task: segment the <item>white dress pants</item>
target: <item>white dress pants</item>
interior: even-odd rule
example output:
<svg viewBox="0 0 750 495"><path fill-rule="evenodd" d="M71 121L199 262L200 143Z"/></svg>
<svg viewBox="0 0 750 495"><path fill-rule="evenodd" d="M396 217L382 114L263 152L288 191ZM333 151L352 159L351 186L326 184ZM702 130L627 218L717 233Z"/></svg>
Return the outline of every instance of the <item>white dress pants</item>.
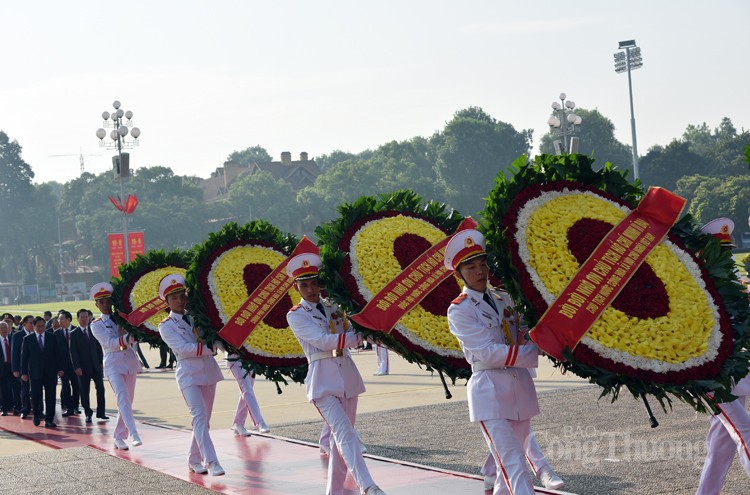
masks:
<svg viewBox="0 0 750 495"><path fill-rule="evenodd" d="M188 464L202 464L206 465L217 460L215 449L209 434L209 424L215 395L216 385L193 386L186 387L181 390L184 398L188 406L192 419L192 424L193 430L188 459Z"/></svg>
<svg viewBox="0 0 750 495"><path fill-rule="evenodd" d="M238 403L234 420L234 424L244 426L249 412L252 423L255 427L264 422L257 399L254 393L254 378L243 369L239 361L229 361L229 368L237 383L241 392Z"/></svg>
<svg viewBox="0 0 750 495"><path fill-rule="evenodd" d="M378 363L378 373L385 374L389 373L389 353L388 348L380 345L376 345L376 352Z"/></svg>
<svg viewBox="0 0 750 495"><path fill-rule="evenodd" d="M134 418L132 407L136 382L136 374L124 374L114 373L107 376L109 382L116 396L117 400L118 415L114 432L114 439L124 440L130 435L138 434Z"/></svg>
<svg viewBox="0 0 750 495"><path fill-rule="evenodd" d="M490 420L480 421L481 428L489 449L495 459L497 467L497 476L494 487L493 495L534 495L533 479L526 465L526 453L531 436L530 419L522 420L494 419Z"/></svg>
<svg viewBox="0 0 750 495"><path fill-rule="evenodd" d="M526 460L537 478L545 471L551 471L551 466L542 452L532 430L526 453ZM480 471L481 476L497 476L497 466L492 453L488 453L484 464Z"/></svg>
<svg viewBox="0 0 750 495"><path fill-rule="evenodd" d="M333 396L327 396L312 401L325 421L329 425L333 438L329 460L326 495L343 495L347 468L362 493L374 484L361 452L359 438L354 427L358 398L341 398Z"/></svg>
<svg viewBox="0 0 750 495"><path fill-rule="evenodd" d="M737 400L719 405L720 413L711 417L709 430L706 439L707 453L696 495L718 495L721 491L727 474L735 455L739 455L740 463L750 477L750 452L746 443L746 439L750 440L750 418L745 408L746 396L740 396Z"/></svg>

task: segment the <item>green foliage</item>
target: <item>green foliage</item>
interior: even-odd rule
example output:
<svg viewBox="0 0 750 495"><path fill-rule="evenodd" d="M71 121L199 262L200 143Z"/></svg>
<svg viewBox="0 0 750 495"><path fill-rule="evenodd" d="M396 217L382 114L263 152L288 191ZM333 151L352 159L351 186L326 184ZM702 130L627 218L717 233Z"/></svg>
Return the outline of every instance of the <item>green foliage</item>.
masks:
<svg viewBox="0 0 750 495"><path fill-rule="evenodd" d="M704 410L703 400L710 391L715 392L714 401L719 402L732 400L731 389L732 379L738 380L747 374L750 343L750 312L746 295L740 288L733 271L734 263L729 252L721 249L719 242L714 237L702 234L691 217L687 214L669 230L690 250L697 254L714 283L731 319L733 328L733 355L726 360L718 376L711 380L698 380L679 385L671 384L658 385L578 362L569 351L565 354L566 362L553 361L555 365L572 372L602 387L602 397L611 395L613 401L617 399L621 390L626 389L635 397L648 394L654 396L664 408L671 403L670 396L676 397L700 411ZM590 158L580 155L565 155L561 156L539 155L531 163L521 156L513 165L514 172L512 179L500 174L496 180L496 186L490 193L484 215L483 229L487 238L488 250L491 254L491 267L502 276L507 289L530 325L535 324L541 315L537 315L522 291L518 278L518 272L511 259L509 241L503 223L514 197L530 185L562 180L571 180L605 191L635 206L643 194L639 183L631 184L626 179L626 174L607 163L601 171L593 171Z"/></svg>
<svg viewBox="0 0 750 495"><path fill-rule="evenodd" d="M482 209L484 192L495 176L519 155L527 153L531 146L531 130L517 131L512 125L496 120L477 107L471 107L455 113L453 120L447 123L442 133L434 136L436 160L435 167L438 176L447 193L446 199L460 210L466 212L477 212Z"/></svg>
<svg viewBox="0 0 750 495"><path fill-rule="evenodd" d="M125 328L141 342L147 343L153 347L157 347L163 342L160 336L144 326L135 327L119 316L118 312L127 313L138 308L129 308L129 304L125 304L135 283L142 277L148 273L161 268L170 267L175 267L187 269L190 265L193 255L192 251L175 250L168 253L162 250L149 250L143 255L139 255L131 262L120 267L119 273L121 277L112 279L113 291L112 300L115 310L111 318ZM154 297L159 295L154 293Z"/></svg>
<svg viewBox="0 0 750 495"><path fill-rule="evenodd" d="M256 145L240 151L234 151L228 155L227 160L237 163L245 167L253 163L260 163L271 162L272 158L265 148L259 145Z"/></svg>
<svg viewBox="0 0 750 495"><path fill-rule="evenodd" d="M328 296L334 300L348 313L354 313L362 309L356 304L346 286L340 271L347 253L339 251L339 244L347 231L356 221L378 212L391 211L413 213L431 220L448 232L454 232L464 217L454 210L447 211L445 204L434 202L425 202L422 197L409 190L399 190L392 193L370 196L363 196L351 203L343 203L338 207L339 217L317 228L316 232L323 262L321 278ZM429 371L435 370L442 371L454 381L458 378L468 378L469 371L452 367L437 355L425 355L411 351L393 337L387 334L362 327L353 322L357 331L376 340L380 341L410 362L423 366Z"/></svg>
<svg viewBox="0 0 750 495"><path fill-rule="evenodd" d="M286 230L291 230L299 214L295 194L290 184L283 180L275 180L270 172L262 171L254 174L248 174L240 177L230 186L227 200L225 202L226 210L234 219L263 219Z"/></svg>
<svg viewBox="0 0 750 495"><path fill-rule="evenodd" d="M29 198L35 193L31 182L34 177L32 169L22 158L22 148L16 140L11 141L6 132L0 131L0 224L3 230L0 240L0 281L25 279L26 283L33 283L34 279L30 275L29 257L25 254L32 241L32 237L39 236L40 232L28 228L30 224L26 223L27 219Z"/></svg>
<svg viewBox="0 0 750 495"><path fill-rule="evenodd" d="M690 200L688 211L699 222L703 224L720 217L729 217L734 223L737 228L734 236L738 236L741 227L747 225L747 220L750 213L750 175L723 178L699 176L682 177L678 182L675 192Z"/></svg>

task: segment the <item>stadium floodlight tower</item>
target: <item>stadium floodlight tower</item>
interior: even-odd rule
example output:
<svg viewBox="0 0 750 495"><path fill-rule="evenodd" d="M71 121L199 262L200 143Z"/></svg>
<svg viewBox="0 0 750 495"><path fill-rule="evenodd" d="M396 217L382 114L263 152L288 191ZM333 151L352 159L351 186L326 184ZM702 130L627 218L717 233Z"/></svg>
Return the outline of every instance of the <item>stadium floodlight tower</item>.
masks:
<svg viewBox="0 0 750 495"><path fill-rule="evenodd" d="M636 133L636 128L634 112L632 84L631 71L639 68L643 66L640 47L637 47L635 40L619 41L619 49L625 51L619 51L614 54L616 73L621 73L627 71L628 76L629 96L631 118L632 150L634 179L639 179L638 159Z"/></svg>

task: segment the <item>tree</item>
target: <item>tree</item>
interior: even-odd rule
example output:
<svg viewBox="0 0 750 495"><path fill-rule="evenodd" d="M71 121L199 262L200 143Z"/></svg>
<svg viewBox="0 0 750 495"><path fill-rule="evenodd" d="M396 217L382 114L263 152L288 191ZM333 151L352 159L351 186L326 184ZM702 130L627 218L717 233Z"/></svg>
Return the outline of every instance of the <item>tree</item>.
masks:
<svg viewBox="0 0 750 495"><path fill-rule="evenodd" d="M701 223L706 223L716 218L725 217L732 219L736 227L735 236L739 235L740 231L745 230L750 212L750 176L738 176L726 178L696 177L696 176L682 178L678 183L678 191L682 191L691 187L695 187L695 192L690 202L688 211Z"/></svg>
<svg viewBox="0 0 750 495"><path fill-rule="evenodd" d="M335 150L330 153L315 157L315 161L319 168L323 172L335 164L348 160L362 158L362 157L356 154L339 150Z"/></svg>
<svg viewBox="0 0 750 495"><path fill-rule="evenodd" d="M653 146L639 162L640 178L645 185L663 187L670 190L674 190L678 182L682 177L700 174L709 175L711 171L710 159L691 151L689 143L677 140L673 140L667 147Z"/></svg>
<svg viewBox="0 0 750 495"><path fill-rule="evenodd" d="M271 162L272 158L265 148L259 145L249 147L241 151L234 151L228 156L227 161L233 161L243 166L248 166L249 164L256 163Z"/></svg>
<svg viewBox="0 0 750 495"><path fill-rule="evenodd" d="M517 156L530 152L532 137L532 130L517 131L512 125L494 119L478 107L471 107L455 113L453 119L447 123L443 131L432 137L432 141L436 148L436 175L444 186L450 204L467 216L482 210L484 199L498 173L505 171Z"/></svg>
<svg viewBox="0 0 750 495"><path fill-rule="evenodd" d="M254 219L263 219L283 230L290 231L298 231L298 222L299 224L296 196L290 184L283 179L275 180L270 172L263 171L253 174L247 174L239 178L230 186L228 197L226 201L227 211L235 217L235 221L241 224Z"/></svg>
<svg viewBox="0 0 750 495"><path fill-rule="evenodd" d="M31 166L22 159L22 148L16 140L11 141L5 132L0 131L0 224L3 230L0 239L0 281L15 281L29 272L24 268L28 265L27 260L25 243L20 240L29 227L25 217L25 211L35 192L31 182L34 176Z"/></svg>
<svg viewBox="0 0 750 495"><path fill-rule="evenodd" d="M582 118L580 137L579 153L595 157L597 169L603 167L606 162L610 162L622 169L629 169L632 162L632 152L631 147L622 143L616 139L614 133L615 127L611 120L601 114L598 109L590 110L579 108L574 112ZM555 154L553 143L558 138L556 134L548 133L542 137L540 145L540 153Z"/></svg>

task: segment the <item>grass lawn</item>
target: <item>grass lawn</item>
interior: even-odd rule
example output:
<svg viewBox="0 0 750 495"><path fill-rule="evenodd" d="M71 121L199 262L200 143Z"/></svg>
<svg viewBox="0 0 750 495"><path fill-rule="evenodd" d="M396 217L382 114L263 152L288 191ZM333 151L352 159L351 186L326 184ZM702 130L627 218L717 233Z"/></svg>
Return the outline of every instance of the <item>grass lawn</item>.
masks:
<svg viewBox="0 0 750 495"><path fill-rule="evenodd" d="M0 313L10 312L14 315L19 315L24 316L30 314L36 316L41 316L45 310L50 310L55 316L60 309L65 309L72 313L75 322L75 315L79 309L89 309L96 315L100 313L95 306L93 300L86 300L84 301L78 301L60 302L37 304L29 304L6 306L0 306Z"/></svg>

